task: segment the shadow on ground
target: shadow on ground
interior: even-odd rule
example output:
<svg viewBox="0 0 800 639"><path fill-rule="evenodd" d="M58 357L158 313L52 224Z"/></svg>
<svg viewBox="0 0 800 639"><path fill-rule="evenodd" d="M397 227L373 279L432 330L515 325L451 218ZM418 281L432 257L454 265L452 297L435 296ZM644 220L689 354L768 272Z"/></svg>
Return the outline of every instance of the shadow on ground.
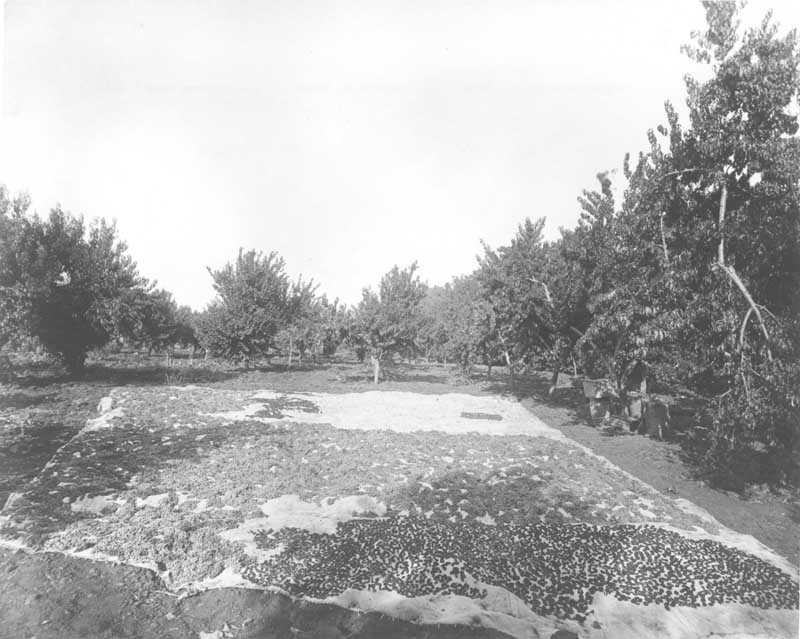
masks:
<svg viewBox="0 0 800 639"><path fill-rule="evenodd" d="M45 468L36 476L35 480L23 486L24 493L11 504L7 504L4 514L11 517L12 525L2 530L6 536L24 538L29 545L36 546L49 534L62 529L72 521L97 515L92 512L73 511L71 505L85 496L108 495L128 489L133 477L164 466L173 460L192 459L206 455L232 438L244 438L258 434L264 426L256 422L246 422L233 429L224 423L206 427L200 432L190 428L174 429L170 420L160 422L148 420L137 424L133 416L123 416L115 427L83 432L78 438L72 439L56 451Z"/></svg>
<svg viewBox="0 0 800 639"><path fill-rule="evenodd" d="M587 523L611 523L605 519L599 519L591 513L597 508L597 501L590 501L563 488L554 486L552 473L544 469L533 470L520 466L511 466L501 471L496 470L480 475L459 471L449 472L429 480L429 487L418 481L413 481L387 494L387 501L394 504L406 504L417 509L417 513L430 513L431 519L446 521L480 518L488 515L498 523L524 524L545 522L550 523L582 522Z"/></svg>
<svg viewBox="0 0 800 639"><path fill-rule="evenodd" d="M243 639L363 639L380 637L390 639L507 639L508 635L483 628L460 626L425 626L394 620L376 613L362 613L334 606L293 600L283 595L244 589L224 589L208 591L181 600L168 594L160 580L148 570L130 566L96 562L50 553L31 554L0 549L0 588L5 606L0 607L0 636L51 639L74 637L162 639L196 639L201 633Z"/></svg>
<svg viewBox="0 0 800 639"><path fill-rule="evenodd" d="M53 392L33 394L20 391L13 391L0 397L0 411L7 410L17 410L37 407L43 404L52 403L57 397L57 393Z"/></svg>
<svg viewBox="0 0 800 639"><path fill-rule="evenodd" d="M551 381L549 373L533 373L529 375L519 375L512 377L505 373L494 373L490 379L484 372L476 372L471 377L473 381L479 381L486 384L486 390L491 393L514 396L517 400L532 399L542 406L549 407L556 410L567 410L574 425L590 425L590 418L587 403L580 389L570 382L565 382L563 376L552 394L549 393Z"/></svg>
<svg viewBox="0 0 800 639"><path fill-rule="evenodd" d="M409 384L447 384L451 382L447 369L434 369L427 367L404 364L394 363L389 365L382 365L380 383L376 388L389 383L396 385ZM345 379L350 382L362 382L373 383L373 372L371 367L363 363L363 373L346 375Z"/></svg>
<svg viewBox="0 0 800 639"><path fill-rule="evenodd" d="M10 493L22 490L36 475L58 449L77 433L85 424L87 416L93 413L98 402L105 392L103 388L84 385L79 386L54 384L43 388L29 388L13 387L0 395L0 509L4 505Z"/></svg>
<svg viewBox="0 0 800 639"><path fill-rule="evenodd" d="M141 366L125 366L101 364L91 364L87 366L83 376L77 379L58 369L51 368L39 374L27 373L14 378L13 384L22 388L42 388L57 384L91 384L99 386L122 386L131 385L138 386L200 384L215 383L235 378L239 373L235 370L217 370L207 367L188 367L172 368L157 364L149 363Z"/></svg>

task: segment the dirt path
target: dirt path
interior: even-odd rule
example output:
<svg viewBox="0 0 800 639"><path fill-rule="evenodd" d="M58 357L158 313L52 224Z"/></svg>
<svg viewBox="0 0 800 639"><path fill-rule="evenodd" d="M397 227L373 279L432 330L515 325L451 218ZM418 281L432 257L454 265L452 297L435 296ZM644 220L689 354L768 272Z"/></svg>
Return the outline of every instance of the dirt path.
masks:
<svg viewBox="0 0 800 639"><path fill-rule="evenodd" d="M751 535L795 564L800 566L800 504L788 498L767 494L746 500L734 493L712 489L704 482L691 478L691 468L681 460L681 448L677 443L660 441L644 436L630 434L610 435L589 425L588 410L584 408L579 392L569 388L561 388L556 392L561 394L557 405L545 402L541 394L524 398L521 403L533 414L568 437L586 446L628 472L665 494L685 498L709 512L724 525L739 532Z"/></svg>

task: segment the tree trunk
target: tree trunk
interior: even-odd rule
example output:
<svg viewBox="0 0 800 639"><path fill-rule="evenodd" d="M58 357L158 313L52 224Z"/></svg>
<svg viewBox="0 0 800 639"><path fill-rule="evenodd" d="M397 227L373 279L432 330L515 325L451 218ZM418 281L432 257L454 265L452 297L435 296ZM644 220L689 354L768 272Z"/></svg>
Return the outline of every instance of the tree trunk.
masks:
<svg viewBox="0 0 800 639"><path fill-rule="evenodd" d="M505 340L498 330L497 335L500 342L501 342L503 354L505 359L509 374L512 379L514 378L514 369L512 361Z"/></svg>
<svg viewBox="0 0 800 639"><path fill-rule="evenodd" d="M487 379L491 379L492 366L491 364L487 364Z"/></svg>
<svg viewBox="0 0 800 639"><path fill-rule="evenodd" d="M374 384L378 385L380 376L380 359L372 355L371 359L373 366L373 376Z"/></svg>
<svg viewBox="0 0 800 639"><path fill-rule="evenodd" d="M505 348L503 348L503 352L507 367L510 376L513 380L515 372L512 361L509 354L508 350Z"/></svg>
<svg viewBox="0 0 800 639"><path fill-rule="evenodd" d="M81 351L80 352L70 353L65 356L65 363L70 376L78 379L83 378L85 371L85 365L86 353Z"/></svg>
<svg viewBox="0 0 800 639"><path fill-rule="evenodd" d="M556 363L551 380L551 384L547 394L551 396L554 392L557 386L560 370L562 366L563 357L560 356Z"/></svg>
<svg viewBox="0 0 800 639"><path fill-rule="evenodd" d="M556 389L560 372L566 362L566 357L569 353L571 356L571 350L565 342L559 340L559 346L558 357L551 381L551 385L548 394L551 396Z"/></svg>
<svg viewBox="0 0 800 639"><path fill-rule="evenodd" d="M290 366L292 365L293 345L293 338L290 334L289 339L289 352L288 365Z"/></svg>
<svg viewBox="0 0 800 639"><path fill-rule="evenodd" d="M603 361L610 377L612 378L616 377L615 371L614 360L603 353L590 338L586 340L586 341L596 353L598 353ZM569 326L570 330L580 337L584 337L586 335L573 326ZM619 340L615 349L615 353L619 350L620 344ZM573 366L575 369L575 361L573 356Z"/></svg>

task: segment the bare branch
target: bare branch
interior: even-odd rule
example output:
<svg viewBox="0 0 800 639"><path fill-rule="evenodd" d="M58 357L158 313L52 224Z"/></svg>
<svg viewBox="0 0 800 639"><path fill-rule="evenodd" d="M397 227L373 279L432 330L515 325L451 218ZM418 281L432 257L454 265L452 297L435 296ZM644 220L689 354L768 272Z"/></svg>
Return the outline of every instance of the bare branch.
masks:
<svg viewBox="0 0 800 639"><path fill-rule="evenodd" d="M718 246L718 263L725 268L724 247L724 231L727 197L727 184L723 182L720 198L718 228L720 239Z"/></svg>
<svg viewBox="0 0 800 639"><path fill-rule="evenodd" d="M504 338L499 330L496 331L499 340L503 348L503 352L510 375L513 377L514 373L514 364L511 359L508 347Z"/></svg>
<svg viewBox="0 0 800 639"><path fill-rule="evenodd" d="M662 245L665 261L668 266L670 261L669 256L666 240L665 238L664 223L663 221L666 214L663 211L660 216L660 228Z"/></svg>
<svg viewBox="0 0 800 639"><path fill-rule="evenodd" d="M762 305L758 304L757 305L758 307L765 312L775 320L777 321L778 318L769 309Z"/></svg>
<svg viewBox="0 0 800 639"><path fill-rule="evenodd" d="M749 305L751 309L755 314L759 322L762 333L767 343L771 340L762 315L758 306L755 302L733 266L729 266L724 264L717 264L723 270L742 293ZM769 361L773 361L773 357L768 345L767 347L767 353Z"/></svg>
<svg viewBox="0 0 800 639"><path fill-rule="evenodd" d="M533 277L529 277L529 281L536 284L540 284L543 287L546 301L551 307L553 303L551 295L548 287L546 283Z"/></svg>
<svg viewBox="0 0 800 639"><path fill-rule="evenodd" d="M751 394L749 386L744 370L740 370L740 375L745 389L745 393L748 400L749 402Z"/></svg>
<svg viewBox="0 0 800 639"><path fill-rule="evenodd" d="M690 173L697 173L706 172L706 169L700 168L688 168L690 169L678 170L669 172L660 176L660 179L665 179L669 177L677 176Z"/></svg>
<svg viewBox="0 0 800 639"><path fill-rule="evenodd" d="M586 337L585 336L585 334L572 325L568 328L573 332L580 338ZM590 339L587 339L587 342L591 344L593 347L595 346Z"/></svg>
<svg viewBox="0 0 800 639"><path fill-rule="evenodd" d="M774 360L769 346L770 337L759 307L755 302L747 288L732 265L726 265L725 261L724 246L724 233L725 217L728 191L727 190L727 184L723 182L720 198L719 213L719 219L718 223L720 236L718 247L717 265L723 270L742 293L758 320L763 334L767 344L767 354L770 361ZM749 316L749 312L740 330L740 344L743 337L744 327Z"/></svg>
<svg viewBox="0 0 800 639"><path fill-rule="evenodd" d="M592 340L592 339L586 336L586 334L580 331L575 326L570 326L569 329L581 338L592 347L593 350L601 356L609 371L613 373L614 367L614 360L602 352ZM615 352L615 354L619 347L619 341Z"/></svg>
<svg viewBox="0 0 800 639"><path fill-rule="evenodd" d="M753 311L753 307L749 307L744 317L740 328L739 339L739 349L742 350L744 343L744 339L746 327L750 317Z"/></svg>

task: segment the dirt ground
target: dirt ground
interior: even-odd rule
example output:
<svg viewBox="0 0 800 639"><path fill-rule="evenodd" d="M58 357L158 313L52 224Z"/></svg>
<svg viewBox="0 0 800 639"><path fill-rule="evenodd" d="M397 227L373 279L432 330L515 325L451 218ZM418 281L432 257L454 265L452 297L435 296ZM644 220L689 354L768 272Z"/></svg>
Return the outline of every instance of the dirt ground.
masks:
<svg viewBox="0 0 800 639"><path fill-rule="evenodd" d="M706 482L694 478L697 469L687 463L685 451L676 439L661 441L650 437L589 427L588 408L577 390L565 384L557 389L553 398L547 396L548 379L543 376L530 379L519 395L524 406L543 421L665 494L686 499L706 510L724 525L739 532L751 535L795 564L800 564L800 499L797 491L772 492L763 487L756 487L743 496L733 492L712 489Z"/></svg>
<svg viewBox="0 0 800 639"><path fill-rule="evenodd" d="M379 614L364 614L334 606L293 601L282 595L242 589L219 589L181 599L167 593L159 579L149 570L86 560L49 553L30 554L20 551L0 550L0 637L8 639L132 638L137 637L180 639L221 639L229 637L244 639L320 638L329 639L380 637L401 639L458 638L491 639L505 635L487 629L458 626L425 627L391 619Z"/></svg>
<svg viewBox="0 0 800 639"><path fill-rule="evenodd" d="M494 637L505 636L483 628L418 626L373 614L364 614L335 607L293 601L281 595L237 589L216 590L181 599L167 592L158 577L148 570L47 553L32 554L3 548L0 557L0 639L60 637L163 637L213 639L228 637ZM76 384L43 371L0 387L0 502L36 475L58 447L68 441L94 412L98 401L111 386L151 386L191 383L236 390L263 389L302 391L351 392L374 390L367 368L351 363L244 371L215 366L188 367L167 371L150 362L124 362L90 366L88 380ZM796 564L800 559L800 504L795 495L761 492L747 499L715 490L692 478L693 470L685 461L678 444L632 435L608 435L588 425L588 413L579 392L564 379L552 399L546 395L546 377L533 377L520 386L495 373L490 381L482 373L465 380L452 370L433 367L396 367L379 388L419 393L514 394L535 416L663 492L696 503L732 529L752 535Z"/></svg>

